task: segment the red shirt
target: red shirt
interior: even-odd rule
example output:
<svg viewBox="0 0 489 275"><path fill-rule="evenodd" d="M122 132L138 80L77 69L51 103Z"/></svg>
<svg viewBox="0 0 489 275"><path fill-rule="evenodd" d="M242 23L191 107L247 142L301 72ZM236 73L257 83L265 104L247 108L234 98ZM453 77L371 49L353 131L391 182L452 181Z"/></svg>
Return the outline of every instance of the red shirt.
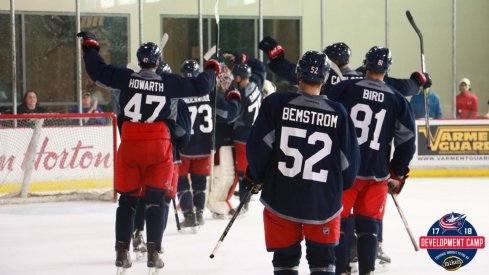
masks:
<svg viewBox="0 0 489 275"><path fill-rule="evenodd" d="M478 101L477 96L468 92L462 93L461 91L456 97L456 102L457 118L477 118L478 105Z"/></svg>

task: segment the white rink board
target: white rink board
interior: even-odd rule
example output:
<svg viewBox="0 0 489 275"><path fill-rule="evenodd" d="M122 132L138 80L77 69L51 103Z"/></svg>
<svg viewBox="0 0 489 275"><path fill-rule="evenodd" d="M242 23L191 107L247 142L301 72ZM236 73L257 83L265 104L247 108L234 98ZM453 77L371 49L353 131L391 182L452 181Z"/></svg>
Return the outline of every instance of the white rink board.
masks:
<svg viewBox="0 0 489 275"><path fill-rule="evenodd" d="M112 125L78 126L48 127L42 128L34 160L34 171L30 182L54 182L76 180L100 180L113 178L114 161L113 150L113 138ZM2 128L0 132L0 184L17 183L21 182L25 168L23 164L25 156L33 131L29 128Z"/></svg>

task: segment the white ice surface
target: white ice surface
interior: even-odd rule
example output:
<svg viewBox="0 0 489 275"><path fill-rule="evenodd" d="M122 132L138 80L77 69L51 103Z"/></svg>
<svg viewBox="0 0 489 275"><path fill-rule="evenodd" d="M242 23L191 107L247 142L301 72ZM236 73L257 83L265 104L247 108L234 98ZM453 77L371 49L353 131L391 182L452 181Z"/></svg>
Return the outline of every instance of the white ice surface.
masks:
<svg viewBox="0 0 489 275"><path fill-rule="evenodd" d="M114 225L116 204L104 202L67 202L0 206L0 275L82 275L115 274L114 257ZM271 260L272 254L265 251L262 217L262 206L255 197L250 206L250 210L245 217L237 219L213 260L208 257L227 224L228 220L212 220L209 211L205 213L206 223L197 234L177 233L173 210L170 212L169 223L163 239L165 267L161 274L182 275L186 274L239 275L273 274ZM452 211L467 214L467 219L475 228L479 236L489 237L489 178L444 178L428 179L410 179L399 197L399 202L416 237L426 235L431 225L443 215ZM391 199L389 197L384 222L384 249L393 259L388 271L381 273L400 275L445 274L449 273L434 263L425 250L415 252L403 226L402 222ZM489 248L478 251L473 261L452 274L466 274L475 275L489 274ZM148 274L145 262L136 262L127 274ZM309 274L304 251L300 267L300 274Z"/></svg>

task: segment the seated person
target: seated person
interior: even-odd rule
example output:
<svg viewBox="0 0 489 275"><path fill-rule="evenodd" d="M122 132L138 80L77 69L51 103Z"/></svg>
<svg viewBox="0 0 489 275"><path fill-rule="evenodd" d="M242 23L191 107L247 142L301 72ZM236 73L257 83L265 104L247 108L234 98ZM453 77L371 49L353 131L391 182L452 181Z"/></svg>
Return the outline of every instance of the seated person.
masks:
<svg viewBox="0 0 489 275"><path fill-rule="evenodd" d="M91 93L86 91L84 91L82 95L82 109L83 113L99 113L103 112L101 108L98 105L98 101L96 100L92 101ZM91 125L96 124L106 124L107 122L107 118L103 117L99 117L95 118L85 118L83 124L87 124ZM79 109L77 104L73 108L72 112L75 113L79 113Z"/></svg>

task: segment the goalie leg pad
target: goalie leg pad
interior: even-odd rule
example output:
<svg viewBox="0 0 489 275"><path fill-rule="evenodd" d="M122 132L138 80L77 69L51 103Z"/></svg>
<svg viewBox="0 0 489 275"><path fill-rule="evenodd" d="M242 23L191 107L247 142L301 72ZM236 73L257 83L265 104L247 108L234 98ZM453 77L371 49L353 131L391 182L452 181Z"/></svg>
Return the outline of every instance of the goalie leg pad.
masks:
<svg viewBox="0 0 489 275"><path fill-rule="evenodd" d="M235 178L234 161L233 154L231 146L221 146L217 154L220 157L216 157L219 161L219 165L214 166L214 176L212 184L209 188L209 194L207 202L207 207L211 212L219 214L226 215L232 207L229 202L228 195L229 190L233 184L234 178Z"/></svg>

